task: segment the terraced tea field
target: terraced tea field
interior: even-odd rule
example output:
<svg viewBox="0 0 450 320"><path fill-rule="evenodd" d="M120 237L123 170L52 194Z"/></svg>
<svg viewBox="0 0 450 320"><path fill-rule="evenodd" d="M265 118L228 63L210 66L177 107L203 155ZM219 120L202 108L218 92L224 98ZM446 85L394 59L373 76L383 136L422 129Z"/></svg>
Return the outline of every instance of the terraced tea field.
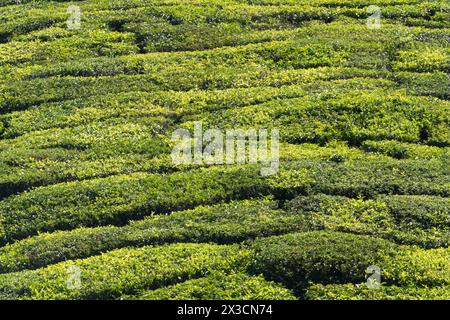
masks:
<svg viewBox="0 0 450 320"><path fill-rule="evenodd" d="M448 1L392 0L114 0L58 1L0 0L0 299L450 299L450 6ZM196 161L179 164L173 161L176 129L191 133L200 122L203 129L279 131L279 163L274 174L261 174L264 164Z"/></svg>

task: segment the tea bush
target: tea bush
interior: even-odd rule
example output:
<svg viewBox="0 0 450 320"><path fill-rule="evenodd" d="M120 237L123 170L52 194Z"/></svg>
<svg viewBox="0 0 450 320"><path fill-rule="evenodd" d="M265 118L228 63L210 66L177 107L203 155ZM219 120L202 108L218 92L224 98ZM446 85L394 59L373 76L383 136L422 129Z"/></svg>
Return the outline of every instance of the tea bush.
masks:
<svg viewBox="0 0 450 320"><path fill-rule="evenodd" d="M153 289L185 280L207 276L211 271L236 272L245 270L248 261L249 251L235 246L221 246L206 244L175 244L170 246L146 247L134 249L130 248L120 249L82 260L66 261L41 269L0 275L0 298L5 299L14 299L19 297L23 299L115 299L126 294L134 294L146 289ZM67 286L67 273L75 267L79 267L81 280L80 288Z"/></svg>
<svg viewBox="0 0 450 320"><path fill-rule="evenodd" d="M295 296L288 290L277 284L264 280L262 276L254 277L244 274L233 274L227 275L214 273L210 276L203 278L191 280L178 284L146 292L134 297L124 297L124 299L151 300L296 300Z"/></svg>
<svg viewBox="0 0 450 320"><path fill-rule="evenodd" d="M64 183L34 189L6 199L0 202L1 238L5 242L35 234L39 231L45 231L64 230L79 227L112 224L122 224L131 219L149 215L153 212L165 213L179 209L185 209L201 204L209 204L218 201L255 196L264 194L263 184L256 184L261 178L257 169L249 168L231 168L227 169L214 168L195 172L183 172L165 175L138 173L127 175L112 176L107 178Z"/></svg>
<svg viewBox="0 0 450 320"><path fill-rule="evenodd" d="M67 231L40 234L5 246L0 249L0 273L37 268L61 261L87 257L114 249L129 246L139 246L177 242L212 242L226 244L242 241L251 238L286 233L304 229L301 218L295 213L290 213L276 209L276 202L268 200L245 200L211 207L201 206L191 210L174 212L169 215L153 215L142 220L132 221L127 225L122 227L110 226L90 228L83 228Z"/></svg>
<svg viewBox="0 0 450 320"><path fill-rule="evenodd" d="M397 247L388 241L371 237L326 231L298 233L256 240L252 247L255 253L249 270L256 274L264 274L266 278L283 284L297 290L301 289L311 281L327 283L361 282L364 278L366 268L371 265L375 265L382 260L394 255Z"/></svg>
<svg viewBox="0 0 450 320"><path fill-rule="evenodd" d="M250 271L256 274L264 274L267 278L281 283L300 292L306 288L309 282L313 282L326 284L333 283L359 283L365 280L367 267L377 266L380 270L384 282L388 284L394 284L402 286L428 286L433 287L448 286L450 279L448 271L450 267L449 259L450 250L446 248L430 249L426 250L415 247L399 246L388 241L368 236L342 233L330 231L317 231L291 234L260 239L255 241L252 247L255 252L250 267Z"/></svg>
<svg viewBox="0 0 450 320"><path fill-rule="evenodd" d="M373 289L369 289L365 283L361 284L336 284L325 285L317 284L309 287L305 296L307 299L316 300L445 300L449 299L449 288L445 286L441 287L420 287L412 286L408 287L390 286L385 286L383 285L375 290Z"/></svg>
<svg viewBox="0 0 450 320"><path fill-rule="evenodd" d="M322 229L370 235L384 238L402 244L412 244L427 248L432 247L447 247L450 241L449 224L448 216L450 205L449 199L431 196L411 196L399 195L387 196L383 195L374 199L366 200L324 195L315 196L300 196L284 205L286 210L295 212L303 217L305 225L311 230Z"/></svg>

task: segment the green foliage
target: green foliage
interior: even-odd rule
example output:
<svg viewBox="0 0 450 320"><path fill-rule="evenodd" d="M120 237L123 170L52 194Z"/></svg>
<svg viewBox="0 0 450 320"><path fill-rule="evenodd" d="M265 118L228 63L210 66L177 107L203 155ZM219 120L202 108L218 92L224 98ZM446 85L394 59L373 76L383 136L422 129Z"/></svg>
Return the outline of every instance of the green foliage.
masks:
<svg viewBox="0 0 450 320"><path fill-rule="evenodd" d="M395 158L402 159L406 158L419 159L417 158L429 159L442 157L447 157L448 152L449 148L442 148L430 146L415 144L403 143L395 141L389 140L377 141L373 141L367 140L362 143L362 149L368 152L378 152Z"/></svg>
<svg viewBox="0 0 450 320"><path fill-rule="evenodd" d="M126 294L134 294L146 289L154 289L181 281L205 276L214 271L232 272L244 270L248 262L249 251L235 246L221 246L205 244L176 244L154 247L146 247L134 249L129 248L116 250L82 260L67 261L34 271L25 271L0 275L0 298L5 299L14 299L19 297L23 299L114 299ZM80 284L79 288L68 285L68 274L74 267L78 267L80 271Z"/></svg>
<svg viewBox="0 0 450 320"><path fill-rule="evenodd" d="M376 264L381 260L394 255L396 246L389 242L381 239L365 236L325 231L296 233L256 240L252 246L255 253L252 260L250 271L256 274L263 274L267 278L284 284L293 289L301 289L311 281L326 283L335 283L356 282L364 280L365 271L368 266Z"/></svg>
<svg viewBox="0 0 450 320"><path fill-rule="evenodd" d="M447 286L450 282L450 250L446 248L430 249L426 250L415 247L399 246L387 241L368 236L342 233L330 231L318 231L314 232L297 233L260 239L255 241L251 248L255 251L250 267L250 272L257 274L264 274L267 278L284 284L288 287L298 290L303 290L311 282L327 284L334 283L358 283L365 281L366 271L369 266L377 266L380 270L383 283L405 286L428 286L432 287Z"/></svg>
<svg viewBox="0 0 450 320"><path fill-rule="evenodd" d="M297 98L274 101L237 108L224 109L214 113L200 114L198 118L207 119L212 127L234 127L261 126L270 122L270 127L279 128L281 137L286 141L291 143L312 142L324 143L332 139L345 140L352 144L357 145L366 140L384 140L393 139L406 142L425 142L446 146L450 145L449 137L446 133L449 125L449 106L447 102L443 101L407 96L404 91L378 90L353 90L351 91L304 96ZM439 129L430 129L426 137L422 133L426 127ZM301 123L295 120L302 119Z"/></svg>
<svg viewBox="0 0 450 320"><path fill-rule="evenodd" d="M394 0L221 0L98 0L92 1L0 0L0 274L0 297L33 299L208 298L246 299L293 298L288 286L301 298L446 298L449 284L449 156L450 138L448 1ZM177 128L192 129L194 121L202 121L204 129L280 129L280 171L269 177L260 176L261 165L218 166L201 164L177 165L171 161L172 133ZM362 285L368 263L381 267L383 287L369 293ZM78 290L67 289L67 269L72 263L81 266L84 286ZM78 5L81 15L81 29L68 29L69 5ZM372 4L381 8L380 29L368 27ZM228 247L195 243L233 244L244 241L253 252L234 245ZM248 275L248 271L279 281L281 285Z"/></svg>
<svg viewBox="0 0 450 320"><path fill-rule="evenodd" d="M168 175L137 173L82 181L62 183L41 187L7 198L0 202L1 233L3 240L7 242L33 235L40 231L49 231L71 229L79 227L112 224L122 224L129 220L151 214L189 208L201 204L209 204L217 201L255 197L272 193L282 199L290 198L298 193L328 193L353 197L358 196L372 196L380 194L424 194L449 196L448 172L441 161L378 161L363 161L345 162L300 160L287 163L281 168L278 175L264 178L260 175L259 168L254 166L240 166L225 168L209 168L188 172L178 172ZM367 168L372 168L368 173Z"/></svg>
<svg viewBox="0 0 450 320"><path fill-rule="evenodd" d="M39 231L49 231L71 229L78 227L114 224L122 224L131 219L149 215L154 212L162 213L235 198L242 198L263 194L262 184L258 185L257 180L261 181L261 177L256 169L235 167L224 169L218 168L166 175L138 173L127 175L112 176L107 178L64 183L34 189L6 199L0 202L1 237L3 241L9 241L26 237L35 234Z"/></svg>
<svg viewBox="0 0 450 320"><path fill-rule="evenodd" d="M68 260L86 257L117 248L129 246L142 246L150 244L160 244L176 242L205 242L228 243L238 242L251 238L273 235L302 230L304 228L300 217L295 213L290 213L276 209L276 202L268 200L245 200L210 207L200 206L191 210L174 212L169 215L153 215L142 220L134 221L123 227L110 226L91 228L86 228L42 234L9 244L0 249L0 273L11 272L26 269L32 269L41 267L64 260Z"/></svg>
<svg viewBox="0 0 450 320"><path fill-rule="evenodd" d="M123 297L123 299L150 300L296 300L295 296L288 290L277 284L267 281L261 276L256 277L243 274L233 274L227 275L215 273L207 277L191 280L178 284L146 292L134 297Z"/></svg>
<svg viewBox="0 0 450 320"><path fill-rule="evenodd" d="M131 54L138 52L138 48L133 42L134 38L133 34L122 33L102 30L90 31L83 33L81 37L73 36L66 38L58 38L52 41L33 40L31 41L14 41L3 44L0 44L0 66L6 64L14 65L26 63L46 61L46 60L61 61L68 61L74 59L80 59L95 56L113 56Z"/></svg>
<svg viewBox="0 0 450 320"><path fill-rule="evenodd" d="M303 192L310 193L321 193L345 196L354 198L361 197L372 197L382 194L425 195L435 195L448 197L450 190L448 167L443 159L423 160L397 160L382 158L364 160L337 162L332 160L324 161L299 160L282 163L280 174L286 171L306 170L308 178L315 181L304 186Z"/></svg>
<svg viewBox="0 0 450 320"><path fill-rule="evenodd" d="M365 283L363 284L332 284L328 285L316 284L308 287L305 297L308 299L315 300L448 300L450 297L449 288L445 286L441 287L420 287L412 286L408 287L388 286L382 286L377 289L369 289Z"/></svg>
<svg viewBox="0 0 450 320"><path fill-rule="evenodd" d="M448 49L437 47L426 47L418 49L401 51L398 54L398 62L395 63L396 70L409 71L430 72L436 70L445 71L450 72L450 49Z"/></svg>
<svg viewBox="0 0 450 320"><path fill-rule="evenodd" d="M398 72L396 76L400 82L402 82L403 86L411 90L412 93L416 95L428 95L437 97L443 99L448 100L450 96L447 89L450 84L450 80L447 73L441 72L436 71L432 73L428 72L424 73L408 72Z"/></svg>
<svg viewBox="0 0 450 320"><path fill-rule="evenodd" d="M303 217L305 226L313 230L322 229L370 235L384 238L402 244L414 244L423 247L447 247L450 241L449 216L450 200L446 198L427 196L404 196L400 195L390 196L381 196L373 200L354 199L332 196L319 195L315 196L299 196L284 206L286 210L295 212Z"/></svg>

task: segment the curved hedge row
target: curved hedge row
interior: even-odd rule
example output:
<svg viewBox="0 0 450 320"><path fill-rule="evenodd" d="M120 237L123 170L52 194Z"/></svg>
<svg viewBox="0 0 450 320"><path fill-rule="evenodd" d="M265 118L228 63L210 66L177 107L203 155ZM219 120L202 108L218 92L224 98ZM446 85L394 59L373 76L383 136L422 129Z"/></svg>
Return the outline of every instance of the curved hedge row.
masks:
<svg viewBox="0 0 450 320"><path fill-rule="evenodd" d="M356 77L378 78L384 75L382 71L367 71L356 68L336 67L324 67L301 69L285 69L262 68L256 64L247 65L241 63L241 68L231 65L217 65L209 67L206 60L204 65L192 57L192 61L184 67L191 69L189 75L179 66L180 62L176 62L171 65L165 64L160 65L155 64L148 74L139 74L133 75L121 74L113 76L97 77L77 77L71 76L61 77L39 78L27 80L11 80L4 89L5 94L0 100L0 111L3 113L18 110L23 110L37 104L89 97L97 95L117 94L140 91L142 92L165 91L214 90L219 89L261 87L265 86L274 87L304 83L314 85L314 81L345 79Z"/></svg>
<svg viewBox="0 0 450 320"><path fill-rule="evenodd" d="M444 148L440 148L435 146L429 146L417 144L405 143L400 142L391 140L375 141L366 140L362 144L362 149L368 152L376 152L400 159L408 158L409 159L423 159L444 158L448 158L450 154L450 150L448 147ZM441 135L445 137L445 133ZM421 132L424 134L425 130Z"/></svg>
<svg viewBox="0 0 450 320"><path fill-rule="evenodd" d="M79 227L112 224L123 224L127 221L151 214L190 208L197 205L213 203L217 201L255 197L271 193L282 199L291 198L300 193L326 193L353 197L362 196L374 196L380 194L424 194L449 196L448 169L439 161L381 160L373 161L344 161L333 159L329 161L301 160L283 163L278 174L264 179L256 166L214 167L165 175L139 173L75 182L62 183L33 189L0 201L0 235L4 243L34 235L40 231L66 230Z"/></svg>
<svg viewBox="0 0 450 320"><path fill-rule="evenodd" d="M313 231L315 232L296 233L256 240L251 247L254 253L249 271L255 274L263 274L268 279L279 282L292 289L301 290L310 282L333 283L360 282L364 279L365 271L368 266L377 264L385 259L394 257L399 247L385 240L365 236L326 231Z"/></svg>
<svg viewBox="0 0 450 320"><path fill-rule="evenodd" d="M276 202L269 200L246 200L208 207L202 206L186 211L174 212L169 215L154 215L143 220L133 221L128 225L121 227L110 226L91 228L86 228L50 233L45 233L6 245L0 249L0 273L12 272L24 269L34 269L61 261L87 257L118 248L130 246L138 247L153 244L162 244L176 242L213 242L223 244L236 243L247 239L304 230L304 226L299 215L276 209Z"/></svg>
<svg viewBox="0 0 450 320"><path fill-rule="evenodd" d="M450 242L450 199L433 196L413 196L405 195L379 196L375 199L367 200L325 195L299 196L285 205L285 209L296 213L302 216L304 225L311 229L322 229L370 235L387 239L402 244L412 244L427 248L434 247L447 247Z"/></svg>
<svg viewBox="0 0 450 320"><path fill-rule="evenodd" d="M129 92L118 94L107 94L100 97L94 96L58 102L46 103L31 107L27 110L11 112L0 116L0 121L5 127L2 138L11 138L30 132L54 128L66 128L107 119L111 117L138 116L143 114L155 117L163 117L172 119L207 111L212 112L222 109L245 106L269 101L277 99L287 99L305 96L309 94L316 96L326 89L332 92L346 92L354 90L383 88L390 89L395 86L395 82L381 78L364 78L364 72L358 72L354 69L341 69L342 74L346 72L356 78L326 81L316 78L316 73L321 71L330 72L329 67L318 70L309 70L309 76L306 72L303 76L313 78L314 85L306 83L276 87L233 88L221 90L193 90L185 92L180 91Z"/></svg>
<svg viewBox="0 0 450 320"><path fill-rule="evenodd" d="M214 271L239 272L246 270L254 274L263 274L267 279L274 280L296 290L300 296L310 281L323 284L352 282L357 283L364 281L366 268L372 265L379 266L383 283L400 285L406 288L413 286L422 287L431 286L437 288L450 285L450 251L446 249L432 249L428 250L396 245L387 241L366 236L321 231L288 234L281 236L257 239L253 242L248 242L249 250L234 246L225 246L198 244L179 244L133 249L128 248L116 250L100 255L81 260L67 261L36 270L0 275L0 297L6 298L60 299L77 298L89 299L108 298L140 294L143 290L154 289L192 278L200 277ZM67 286L68 268L79 267L82 285L78 288ZM161 295L168 294L167 290L162 290Z"/></svg>
<svg viewBox="0 0 450 320"><path fill-rule="evenodd" d="M366 269L370 266L376 266L380 268L382 281L389 284L424 286L438 287L450 285L450 250L442 248L425 250L413 247L395 245L388 241L367 236L325 231L298 233L260 239L255 241L251 247L254 253L250 267L250 271L255 274L264 274L266 278L282 283L288 287L301 291L305 289L309 282L328 284L333 283L360 283L365 281Z"/></svg>
<svg viewBox="0 0 450 320"><path fill-rule="evenodd" d="M66 230L86 226L95 226L111 224L124 224L129 220L149 215L154 212L160 213L189 208L202 204L210 204L218 201L262 195L267 193L263 188L262 179L257 168L248 167L222 168L218 167L190 172L179 172L168 175L138 173L77 182L71 182L38 188L7 198L0 202L0 237L4 243L34 235L40 231Z"/></svg>
<svg viewBox="0 0 450 320"><path fill-rule="evenodd" d="M177 242L205 242L228 243L239 242L247 239L292 232L322 229L368 235L384 238L402 244L415 244L425 248L446 247L450 240L448 225L448 217L449 199L429 196L382 196L374 200L351 199L343 197L320 195L298 197L285 204L285 210L276 210L276 202L265 200L247 200L209 207L201 206L191 210L175 212L169 215L155 215L140 221L132 221L129 225L122 227L109 226L105 227L75 229L75 230L42 234L7 245L0 249L0 272L9 272L25 269L34 269L66 259L82 258L120 247Z"/></svg>
<svg viewBox="0 0 450 320"><path fill-rule="evenodd" d="M299 171L304 170L313 181L305 186L299 192L321 193L351 197L374 197L381 194L424 195L434 195L446 197L450 196L450 188L448 167L444 159L422 160L397 160L380 158L354 161L346 161L345 155L338 153L327 161L316 161L302 160L282 163L280 172L284 177L278 178L282 180L294 175ZM288 198L299 193L297 188L285 186L282 197Z"/></svg>
<svg viewBox="0 0 450 320"><path fill-rule="evenodd" d="M136 296L128 297L122 297L122 299L143 300L295 300L296 298L291 291L276 283L267 281L261 276L255 277L244 274L232 274L228 275L215 273L204 278L196 279L150 291L144 292Z"/></svg>
<svg viewBox="0 0 450 320"><path fill-rule="evenodd" d="M231 126L245 127L249 126L262 126L270 122L270 127L279 128L283 140L292 143L310 142L321 143L334 139L347 141L356 146L367 140L396 140L405 142L426 143L442 146L450 146L449 132L450 122L450 104L446 101L421 97L409 96L400 90L396 91L387 90L383 88L378 90L360 90L331 93L315 96L305 96L298 98L275 101L239 108L231 108L217 111L213 113L199 114L198 119L204 119L213 127L227 128Z"/></svg>
<svg viewBox="0 0 450 320"><path fill-rule="evenodd" d="M318 284L308 287L305 295L306 299L315 300L446 300L450 299L450 289L448 286L436 287L422 287L408 286L404 287L394 286L385 286L383 285L377 289L369 289L365 283L363 284L337 284L324 285Z"/></svg>
<svg viewBox="0 0 450 320"><path fill-rule="evenodd" d="M67 261L41 269L0 275L0 299L115 299L123 295L134 294L147 289L154 289L193 278L203 277L214 271L233 272L244 271L248 262L249 251L235 246L223 246L204 244L175 244L168 246L146 247L134 249L129 248L117 250L82 260ZM71 270L78 270L81 282L73 281L72 286L68 285Z"/></svg>

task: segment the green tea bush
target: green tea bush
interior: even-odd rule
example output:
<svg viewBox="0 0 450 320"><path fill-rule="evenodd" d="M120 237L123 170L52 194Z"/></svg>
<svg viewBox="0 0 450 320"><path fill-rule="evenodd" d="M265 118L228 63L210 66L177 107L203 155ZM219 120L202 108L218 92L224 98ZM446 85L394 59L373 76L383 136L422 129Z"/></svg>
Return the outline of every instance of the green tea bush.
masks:
<svg viewBox="0 0 450 320"><path fill-rule="evenodd" d="M133 221L122 227L110 226L91 228L83 228L67 231L45 233L6 245L0 249L0 273L38 268L61 261L87 257L114 249L129 246L142 246L150 244L160 244L176 242L212 242L224 244L243 241L252 238L279 234L302 230L304 227L298 214L285 212L276 208L276 202L268 200L247 200L209 207L201 206L191 210L174 212L169 215L154 215L143 220Z"/></svg>
<svg viewBox="0 0 450 320"><path fill-rule="evenodd" d="M427 248L432 247L447 247L450 241L449 219L448 218L450 203L448 198L428 196L406 196L402 195L388 196L383 195L373 200L352 199L343 197L320 195L315 196L300 196L285 204L285 210L292 211L303 216L305 227L314 230L321 229L370 235L384 238L402 244L412 244Z"/></svg>
<svg viewBox="0 0 450 320"><path fill-rule="evenodd" d="M301 289L311 281L325 283L360 282L364 280L365 271L368 266L377 264L382 260L394 255L396 246L388 241L371 237L326 231L298 233L256 240L251 247L254 251L250 271L256 274L263 274L268 279L282 283L293 289Z"/></svg>
<svg viewBox="0 0 450 320"><path fill-rule="evenodd" d="M429 159L443 157L448 153L448 148L441 148L433 146L429 146L416 144L403 143L391 140L373 141L368 140L363 142L361 147L364 151L371 152L378 152L396 158L401 159L406 158L419 159L417 158Z"/></svg>
<svg viewBox="0 0 450 320"><path fill-rule="evenodd" d="M224 168L206 168L202 170L161 175L140 173L112 176L106 178L64 183L38 188L7 198L0 202L0 218L3 222L1 233L4 241L23 238L39 231L49 231L74 228L78 227L111 224L122 224L130 219L144 216L154 212L168 212L175 210L190 208L196 205L239 198L257 197L271 193L282 199L291 198L299 193L322 193L342 195L352 197L385 194L423 194L449 196L448 173L441 161L383 161L378 159L374 161L351 161L345 162L300 160L283 163L280 173L265 179L261 176L257 167L251 166ZM233 188L228 187L232 180Z"/></svg>
<svg viewBox="0 0 450 320"><path fill-rule="evenodd" d="M272 30L253 30L238 23L234 22L207 24L198 23L194 24L181 24L175 25L168 23L157 23L145 21L139 23L133 22L124 24L123 29L137 34L138 39L141 39L145 52L198 50L202 50L225 46L235 46L268 41L287 39L291 33L286 31Z"/></svg>
<svg viewBox="0 0 450 320"><path fill-rule="evenodd" d="M36 65L18 69L16 75L26 79L31 78L40 78L54 76L102 76L122 74L129 74L152 73L157 70L168 73L181 64L186 67L190 67L200 70L204 69L211 70L218 69L218 71L227 67L231 67L243 69L248 68L250 63L257 65L261 68L301 68L334 65L339 68L339 62L346 58L346 53L336 44L331 44L326 41L311 43L306 43L293 40L284 41L274 41L250 44L237 47L230 47L203 51L172 53L151 53L143 55L137 55L116 57L110 55L108 59L102 57L83 59L79 57L80 61L67 61L63 59L56 65ZM126 37L121 33L111 33L111 37L119 35ZM285 37L292 36L292 32L287 32ZM203 66L198 64L199 60L205 62ZM125 41L130 39L121 39Z"/></svg>
<svg viewBox="0 0 450 320"><path fill-rule="evenodd" d="M363 284L332 284L328 285L316 284L308 287L305 297L306 299L315 300L447 300L450 299L449 288L445 286L441 287L422 287L408 286L404 287L394 286L382 286L376 289L369 289L365 283Z"/></svg>
<svg viewBox="0 0 450 320"><path fill-rule="evenodd" d="M432 287L447 286L450 282L450 264L449 260L450 250L446 248L430 249L426 250L415 247L399 246L385 240L363 235L357 235L327 231L318 231L314 232L297 233L261 239L255 241L251 248L255 251L250 267L250 271L256 274L264 274L266 278L282 283L301 292L309 282L328 284L333 283L360 283L365 280L366 270L369 266L376 266L380 268L382 283L406 286L428 286Z"/></svg>
<svg viewBox="0 0 450 320"><path fill-rule="evenodd" d="M214 273L212 275L202 278L191 280L178 284L157 289L152 291L148 291L133 297L122 297L122 299L145 300L294 300L297 298L289 290L273 282L266 281L262 276L255 277L244 274L231 274L229 275Z"/></svg>
<svg viewBox="0 0 450 320"><path fill-rule="evenodd" d="M377 5L401 5L419 3L423 1L417 0L360 0L356 1L352 0L313 0L308 2L309 5L314 6L322 6L333 7L337 6L354 7L359 7L368 6L372 4ZM296 4L299 2L295 0L239 0L239 2L242 2L257 5L287 5Z"/></svg>
<svg viewBox="0 0 450 320"><path fill-rule="evenodd" d="M360 144L365 140L384 140L393 139L408 142L419 142L424 140L433 144L440 139L440 145L449 145L450 141L444 136L448 125L448 104L442 101L407 96L403 91L378 90L358 90L345 92L314 97L309 96L257 104L241 108L231 108L209 114L200 114L198 118L207 119L211 126L221 127L240 126L244 127L257 125L261 126L269 122L271 127L280 128L280 134L285 141L292 143L308 142L323 143L333 139L344 140L356 145ZM428 137L423 136L424 127L439 128L430 130ZM303 119L300 123L294 120ZM430 109L424 109L425 104Z"/></svg>
<svg viewBox="0 0 450 320"><path fill-rule="evenodd" d="M134 249L129 248L116 250L82 260L66 261L41 269L0 275L0 298L5 299L15 299L19 297L23 299L115 299L127 294L135 294L143 290L154 289L190 279L204 277L213 271L236 272L245 270L249 257L249 251L235 246L222 246L206 244L175 244L170 246L146 247ZM68 269L78 267L80 271L80 286L73 288L68 285Z"/></svg>
<svg viewBox="0 0 450 320"><path fill-rule="evenodd" d="M393 82L385 79L357 78L327 81L317 79L313 76L314 85L309 84L272 87L233 88L221 90L193 90L185 92L179 91L129 92L118 94L109 94L99 97L93 96L50 103L45 103L31 107L27 110L11 112L0 116L0 124L4 124L2 137L11 138L29 132L54 128L73 127L91 122L104 121L110 118L130 118L135 121L144 115L151 117L151 121L144 122L149 125L156 121L161 121L163 116L164 121L174 121L182 117L190 117L201 112L214 112L221 109L235 108L276 100L304 97L309 94L315 97L321 94L321 90L328 90L337 94L356 90L367 89L388 88L393 86ZM323 69L316 72L331 72L331 69Z"/></svg>
<svg viewBox="0 0 450 320"><path fill-rule="evenodd" d="M138 171L157 172L168 172L172 166L168 161L171 148L169 141L158 134L167 123L165 118L159 118L148 117L149 124L135 123L129 118L115 118L115 124L102 122L68 128L58 128L26 134L12 140L0 141L0 149L3 153L1 162L6 165L0 176L0 195L4 196L36 186L66 181L107 176L112 174L129 173Z"/></svg>
<svg viewBox="0 0 450 320"><path fill-rule="evenodd" d="M32 5L27 8L27 15L23 14L23 9L11 7L3 8L0 9L2 13L2 24L0 27L0 42L8 42L16 36L38 31L45 29L62 22L66 20L68 15L65 12L65 10L59 10L58 6L54 7L46 6L46 8L39 8L39 6L34 7Z"/></svg>
<svg viewBox="0 0 450 320"><path fill-rule="evenodd" d="M411 93L418 95L428 95L437 97L441 99L448 100L450 96L447 89L450 84L450 80L447 73L436 71L432 73L428 72L419 73L407 72L399 72L395 74L395 75L399 82L401 82L404 87L411 91Z"/></svg>
<svg viewBox="0 0 450 320"><path fill-rule="evenodd" d="M118 95L108 95L100 97L95 96L52 103L41 104L22 111L11 112L0 116L0 121L5 127L2 134L2 138L12 138L32 132L55 128L65 128L105 121L110 123L131 122L143 124L150 127L154 131L162 133L161 127L168 127L180 116L174 106L169 103L171 99L176 99L180 109L187 106L182 105L182 97L190 95L186 92L183 96L180 92L176 97L169 98L169 93L161 93L131 92ZM197 98L196 102L200 103L200 97L206 98L199 93L195 94L191 93L192 99ZM17 140L10 140L13 145Z"/></svg>
<svg viewBox="0 0 450 320"><path fill-rule="evenodd" d="M0 6L5 6L10 5L17 4L17 1L15 0L1 0L0 2ZM52 2L48 0L21 0L20 4L26 4L36 2L41 2L43 3L48 2ZM65 2L68 0L54 0L52 1L61 2ZM76 1L78 0L74 0Z"/></svg>
<svg viewBox="0 0 450 320"><path fill-rule="evenodd" d="M64 183L34 189L6 199L0 202L0 218L2 222L0 232L3 242L26 237L35 234L39 231L50 231L71 229L84 226L94 226L110 224L122 224L131 219L148 215L153 212L166 213L175 210L190 208L202 204L210 204L218 201L262 195L267 192L263 188L262 179L257 168L248 167L213 168L190 172L182 172L165 175L138 173L127 175L119 175L106 178Z"/></svg>
<svg viewBox="0 0 450 320"><path fill-rule="evenodd" d="M351 161L337 162L332 160L326 161L319 161L301 160L282 163L280 173L287 171L286 175L294 174L300 170L306 173L306 177L314 181L305 185L302 192L307 193L321 193L345 196L353 198L362 197L373 197L380 194L433 195L447 197L450 191L449 174L445 162L439 159L427 160L397 160L380 158L357 161Z"/></svg>
<svg viewBox="0 0 450 320"><path fill-rule="evenodd" d="M436 70L439 71L450 72L450 49L448 49L437 47L426 47L420 49L400 51L398 54L398 60L394 65L397 70L402 71L431 72Z"/></svg>
<svg viewBox="0 0 450 320"><path fill-rule="evenodd" d="M321 25L314 26L314 32L319 37L325 36L324 40L306 41L302 32L288 30L284 32L275 30L274 37L278 39L290 38L294 36L295 40L283 41L272 41L268 43L253 44L236 48L223 48L216 50L202 52L173 54L154 54L147 56L129 56L115 60L109 53L110 60L104 58L92 59L88 54L88 59L81 62L73 61L67 62L63 56L60 60L56 54L51 54L52 61L59 60L60 64L35 65L14 71L14 75L26 78L63 75L78 76L112 75L123 74L135 75L142 73L153 73L164 72L161 77L157 77L156 82L162 84L175 75L173 69L179 68L180 64L197 69L199 73L205 75L203 69L211 70L207 73L224 73L214 83L219 86L226 78L225 66L233 67L235 72L240 69L241 76L252 73L242 71L249 69L250 61L258 65L259 69L267 67L291 68L332 65L336 67L341 66L358 66L367 68L367 63L371 63L373 55L373 46L369 46L360 40L355 42L340 44L333 40L333 36L338 35L337 31L343 28L342 24L334 24L330 27ZM95 39L86 39L86 45L96 46L96 37L106 38L110 37L116 41L114 37L129 35L123 42L133 41L131 34L115 32L106 33L97 35L89 32L86 37L91 36ZM49 92L41 93L35 103L69 98L87 96L82 92L78 91L73 95L67 96L68 92L59 92L58 96L50 99ZM183 77L182 73L177 72L178 86L170 86L173 90L190 84L186 78L186 84L181 81ZM365 30L361 28L354 30L349 28L348 32L357 32L360 37L365 37ZM146 81L140 87L148 91L152 89L151 84ZM50 78L44 85L48 92L53 86ZM35 87L34 92L40 86L39 81L33 81L28 84ZM10 95L14 96L15 86L13 82L10 86ZM56 46L59 40L57 39L44 45ZM74 36L60 39L67 44ZM22 41L18 45L33 43L40 46L39 42L28 42ZM77 43L77 49L83 48L85 44ZM383 59L375 63L381 65L386 64ZM202 87L207 84L199 82L196 87ZM100 85L91 92L100 92ZM28 99L26 106L32 104L33 100ZM20 91L26 90L22 81ZM20 55L15 52L13 56L19 59ZM199 60L205 60L205 64L199 64ZM123 92L118 87L114 92ZM8 100L9 105L17 102ZM360 58L367 61L356 62ZM29 55L30 49L24 48ZM130 86L135 92L137 87ZM76 86L68 83L67 87ZM17 44L13 49L17 52ZM368 58L362 58L365 53ZM64 79L65 83L71 79ZM110 82L108 88L112 90ZM174 64L173 68L167 67ZM89 83L88 87L95 84ZM355 54L361 56L358 59ZM121 54L111 54L115 56Z"/></svg>
<svg viewBox="0 0 450 320"><path fill-rule="evenodd" d="M398 196L380 196L378 200L385 203L398 221L407 222L413 227L426 229L436 227L447 227L449 222L448 219L450 207L450 199L446 198L423 196Z"/></svg>
<svg viewBox="0 0 450 320"><path fill-rule="evenodd" d="M169 173L181 170L170 162L170 156L155 157L144 155L135 154L106 156L105 158L98 158L90 159L84 155L76 152L65 152L67 149L57 148L46 150L33 149L28 152L14 152L13 155L24 155L33 154L30 156L38 158L28 158L22 162L15 160L13 166L11 163L2 167L3 172L0 176L0 197L4 198L30 189L36 187L71 181L99 178L122 174L127 174L139 172L158 173ZM71 160L71 157L78 156L78 160ZM12 154L8 152L8 158Z"/></svg>
<svg viewBox="0 0 450 320"><path fill-rule="evenodd" d="M59 38L52 41L44 41L38 40L26 42L22 41L12 41L8 43L0 44L0 65L7 64L14 65L33 62L50 62L65 61L90 57L95 56L113 56L131 54L138 52L138 48L134 43L134 35L125 33L114 32L102 30L84 32L82 37L78 37L74 36L65 38Z"/></svg>

